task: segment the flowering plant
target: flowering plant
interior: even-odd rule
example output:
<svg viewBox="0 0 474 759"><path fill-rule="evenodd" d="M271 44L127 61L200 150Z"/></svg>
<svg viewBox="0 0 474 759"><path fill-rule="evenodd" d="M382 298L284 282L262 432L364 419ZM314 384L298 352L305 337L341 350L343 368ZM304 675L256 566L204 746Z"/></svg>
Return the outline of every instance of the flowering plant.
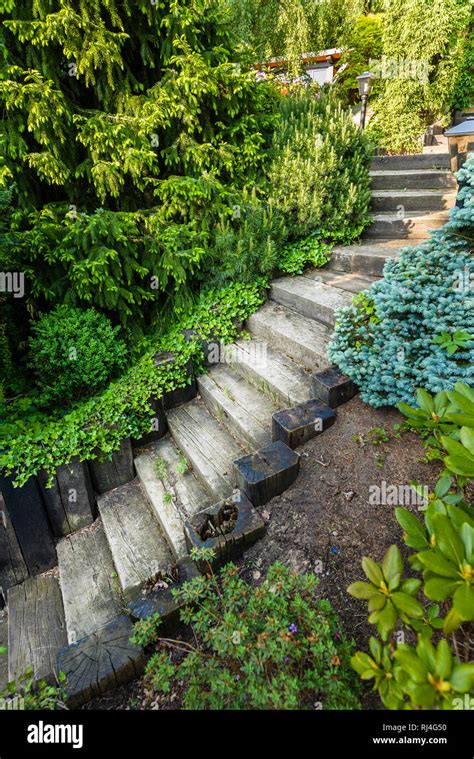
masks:
<svg viewBox="0 0 474 759"><path fill-rule="evenodd" d="M155 650L146 667L146 677L152 687L161 692L170 691L172 677L184 682L183 706L187 709L358 709L357 685L348 663L353 647L338 630L338 621L329 601L316 598L317 577L310 574L303 575L293 574L280 563L270 566L266 579L260 585L250 585L240 577L240 570L232 564L225 565L219 577L212 574L197 577L175 592L185 604L181 612L181 620L192 628L193 636L188 640L160 639L156 620ZM136 624L135 635L140 634L140 628L146 621ZM148 629L147 642L152 641Z"/></svg>

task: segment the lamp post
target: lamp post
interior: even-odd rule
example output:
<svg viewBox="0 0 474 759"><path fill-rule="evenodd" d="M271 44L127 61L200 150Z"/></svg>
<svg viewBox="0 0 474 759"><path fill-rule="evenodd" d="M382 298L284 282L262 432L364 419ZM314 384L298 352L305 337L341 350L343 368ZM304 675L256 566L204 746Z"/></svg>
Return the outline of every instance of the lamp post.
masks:
<svg viewBox="0 0 474 759"><path fill-rule="evenodd" d="M359 93L361 97L362 103L360 122L360 127L363 131L365 127L367 104L368 97L372 90L375 77L371 72L366 71L357 77L358 87Z"/></svg>

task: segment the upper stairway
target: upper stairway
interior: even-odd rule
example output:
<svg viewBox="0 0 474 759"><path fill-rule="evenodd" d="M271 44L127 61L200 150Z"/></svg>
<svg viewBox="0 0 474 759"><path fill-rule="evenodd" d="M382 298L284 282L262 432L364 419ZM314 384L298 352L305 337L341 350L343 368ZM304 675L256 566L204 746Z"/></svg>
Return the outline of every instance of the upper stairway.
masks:
<svg viewBox="0 0 474 759"><path fill-rule="evenodd" d="M382 156L373 159L370 173L372 186L371 215L373 224L364 232L364 240L418 240L426 239L430 231L444 225L448 218L449 209L455 204L456 192L456 180L450 170L449 153L423 153L419 155L405 156Z"/></svg>

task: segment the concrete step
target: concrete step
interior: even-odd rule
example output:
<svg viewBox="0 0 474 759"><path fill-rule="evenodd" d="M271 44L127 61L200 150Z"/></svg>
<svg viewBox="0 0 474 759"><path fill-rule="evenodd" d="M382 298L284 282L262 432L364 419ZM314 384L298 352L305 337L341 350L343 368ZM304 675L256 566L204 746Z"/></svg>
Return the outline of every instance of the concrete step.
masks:
<svg viewBox="0 0 474 759"><path fill-rule="evenodd" d="M257 312L249 317L246 323L248 329L252 335L268 343L273 347L299 363L305 368L315 372L329 365L326 355L327 346L330 339L331 328L321 322L317 322L279 304L269 301Z"/></svg>
<svg viewBox="0 0 474 759"><path fill-rule="evenodd" d="M28 668L32 667L36 679L48 678L58 674L56 662L58 651L68 644L67 638L65 617L59 582L53 570L45 574L30 578L8 590L8 645L9 679L13 680L25 673Z"/></svg>
<svg viewBox="0 0 474 759"><path fill-rule="evenodd" d="M315 270L312 275L296 277L283 277L271 282L270 298L275 302L292 310L305 317L322 323L330 328L334 325L336 309L349 304L352 297L346 291L319 281L319 271ZM324 348L328 336L323 334Z"/></svg>
<svg viewBox="0 0 474 759"><path fill-rule="evenodd" d="M229 360L233 368L260 391L268 396L275 405L285 408L304 402L311 398L311 389L310 374L288 357L261 340L254 339L250 341L242 340L232 345L232 349L229 353Z"/></svg>
<svg viewBox="0 0 474 759"><path fill-rule="evenodd" d="M380 278L380 275L365 276L358 273L346 273L342 271L332 270L326 268L317 270L304 275L307 276L313 276L327 285L333 286L345 291L353 295L367 289L376 281Z"/></svg>
<svg viewBox="0 0 474 759"><path fill-rule="evenodd" d="M239 441L255 450L272 443L272 414L278 409L270 400L230 367L225 365L217 365L209 373L198 378L198 389L202 399L213 415L227 426Z"/></svg>
<svg viewBox="0 0 474 759"><path fill-rule="evenodd" d="M384 190L429 189L454 188L457 187L456 177L447 169L424 169L422 170L380 170L370 172L371 182L373 191Z"/></svg>
<svg viewBox="0 0 474 759"><path fill-rule="evenodd" d="M98 506L107 539L123 592L127 599L133 599L147 583L157 577L168 576L175 562L165 537L140 486L138 478L133 481L108 492L98 498Z"/></svg>
<svg viewBox="0 0 474 759"><path fill-rule="evenodd" d="M377 191L372 193L371 206L372 211L377 212L396 212L401 209L408 211L437 211L449 209L454 206L456 198L456 192L452 191L426 189L424 190L393 190Z"/></svg>
<svg viewBox="0 0 474 759"><path fill-rule="evenodd" d="M122 601L117 574L105 533L100 520L97 520L92 527L77 532L59 541L57 548L60 579L69 643L73 643L105 626L121 613Z"/></svg>
<svg viewBox="0 0 474 759"><path fill-rule="evenodd" d="M363 239L381 238L402 239L414 239L423 240L428 238L430 231L441 227L448 221L449 215L447 211L442 211L433 213L413 212L408 216L400 218L395 214L388 213L372 215L373 222L364 232Z"/></svg>
<svg viewBox="0 0 474 759"><path fill-rule="evenodd" d="M233 466L233 460L247 453L248 449L239 444L230 434L209 412L203 403L197 399L170 411L168 415L168 423L171 434L175 442L214 503L230 496L235 485L235 480Z"/></svg>
<svg viewBox="0 0 474 759"><path fill-rule="evenodd" d="M387 156L380 156L376 157L372 160L371 167L371 171L396 170L405 171L409 170L440 169L450 169L450 157L449 152L433 154L428 154L424 152L419 154Z"/></svg>

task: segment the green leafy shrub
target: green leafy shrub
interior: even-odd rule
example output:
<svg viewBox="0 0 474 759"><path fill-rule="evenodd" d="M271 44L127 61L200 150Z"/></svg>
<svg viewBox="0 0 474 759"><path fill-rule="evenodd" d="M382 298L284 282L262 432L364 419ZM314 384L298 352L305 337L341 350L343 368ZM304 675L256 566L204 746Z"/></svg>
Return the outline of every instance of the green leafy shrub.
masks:
<svg viewBox="0 0 474 759"><path fill-rule="evenodd" d="M281 248L278 255L278 270L286 274L292 275L301 274L306 266L310 266L316 268L322 267L328 260L330 255L331 245L322 242L318 236L314 235L310 236L301 240L289 244Z"/></svg>
<svg viewBox="0 0 474 759"><path fill-rule="evenodd" d="M34 370L37 384L45 402L49 404L57 403L69 405L74 401L93 394L104 387L107 381L124 368L126 355L126 345L118 336L119 328L113 328L107 318L93 309L83 310L64 305L58 307L32 324L32 335L29 340L30 354L30 366Z"/></svg>
<svg viewBox="0 0 474 759"><path fill-rule="evenodd" d="M458 77L454 93L454 97L452 107L461 111L465 110L474 104L474 82L473 78L474 64L474 11L472 11L469 23L465 33L467 39L461 61L458 67Z"/></svg>
<svg viewBox="0 0 474 759"><path fill-rule="evenodd" d="M57 467L68 463L77 455L81 461L109 456L119 448L122 440L129 437L138 438L150 431L150 424L155 413L150 403L151 398L158 398L168 391L184 387L191 382L186 368L191 357L197 374L204 370L204 357L200 338L187 342L182 330L195 329L198 336L228 343L235 339L240 323L263 303L267 280L259 280L250 285L234 284L220 290L211 290L202 293L193 309L189 311L159 340L154 340L120 377L95 396L76 404L65 416L62 408L49 415L38 413L30 396L2 405L0 416L0 468L7 474L15 473L15 484L19 487L42 468L52 478ZM154 356L161 351L174 352L174 362L155 365Z"/></svg>
<svg viewBox="0 0 474 759"><path fill-rule="evenodd" d="M199 576L174 593L185 603L180 619L194 631L194 644L161 639L156 625L156 642L160 647L149 660L146 670L146 679L157 691L168 692L172 676L184 682L184 708L190 709L313 709L317 701L326 709L359 708L357 690L348 665L352 647L339 633L337 619L328 601L316 598L317 579L312 575L299 576L276 562L269 570L266 580L259 587L252 587L239 577L239 572L233 564L226 565L219 576ZM167 646L187 654L176 663L168 653Z"/></svg>
<svg viewBox="0 0 474 759"><path fill-rule="evenodd" d="M202 275L206 285L216 287L222 286L237 281L248 283L253 282L256 276L267 276L277 269L279 261L279 252L287 237L284 215L263 199L259 199L254 189L251 194L245 192L240 200L234 204L231 217L227 216L222 218L213 230L212 242L206 252L206 261Z"/></svg>
<svg viewBox="0 0 474 759"><path fill-rule="evenodd" d="M449 223L432 233L429 241L415 247L402 249L397 259L387 261L384 268L384 278L373 285L364 296L338 312L335 329L328 353L329 358L356 382L360 389L362 399L374 406L390 405L401 401L413 403L418 386L434 392L452 388L456 381L472 383L474 376L474 313L472 306L472 247L474 235L474 207L470 199L474 189L474 159L470 159L457 175L466 184L457 196L462 204L451 211ZM443 334L459 335L460 331L471 338L457 341L456 351L446 350Z"/></svg>
<svg viewBox="0 0 474 759"><path fill-rule="evenodd" d="M30 667L26 672L15 680L8 682L5 692L0 692L0 699L12 702L12 708L31 710L53 710L64 709L67 696L66 691L66 675L62 672L59 673L56 684L52 685L43 680L36 680L33 671ZM20 706L15 706L17 701Z"/></svg>
<svg viewBox="0 0 474 759"><path fill-rule="evenodd" d="M381 147L391 153L410 152L421 152L423 145L422 138L427 126L441 119L447 125L460 74L464 70L466 50L468 43L467 29L471 11L468 3L461 0L389 0L385 5L383 32L383 54L388 62L394 62L399 67L408 62L415 68L411 75L397 71L382 80L383 89L379 97L371 102L374 112L367 129L368 135Z"/></svg>
<svg viewBox="0 0 474 759"><path fill-rule="evenodd" d="M384 17L383 13L370 13L366 15L360 15L352 27L348 36L347 47L341 58L341 72L336 78L334 85L341 96L350 103L360 104L360 96L358 90L358 83L356 77L369 69L371 59L380 59L383 51L382 45L383 23ZM376 95L380 85L375 79L372 97Z"/></svg>
<svg viewBox="0 0 474 759"><path fill-rule="evenodd" d="M369 623L376 625L382 643L372 636L369 653L357 652L351 663L363 680L372 680L385 706L391 709L463 709L463 694L474 695L474 669L472 645L469 630L474 618L474 510L467 500L467 487L474 477L474 390L458 382L454 390L431 396L423 390L418 391L419 409L400 403L399 408L406 416L408 425L422 433L444 466L435 487L423 509L423 522L406 508L396 508L395 515L403 531L403 541L413 552L409 559L411 569L422 577L405 577L405 568L399 549L394 545L389 548L380 565L366 556L361 564L369 582L354 582L348 589L353 596L368 601ZM400 623L417 635L417 646L402 642L397 627ZM424 597L421 604L417 597L422 589ZM438 643L431 641L435 632Z"/></svg>
<svg viewBox="0 0 474 759"><path fill-rule="evenodd" d="M261 62L273 57L283 57L287 62L287 68L291 75L300 74L302 67L301 55L311 50L316 51L340 46L347 38L350 29L359 11L359 3L352 0L294 0L290 2L281 2L281 0L227 0L232 10L233 23L239 39L247 45L255 61Z"/></svg>
<svg viewBox="0 0 474 759"><path fill-rule="evenodd" d="M294 94L282 99L282 121L275 133L273 148L273 160L269 169L270 201L284 214L290 238L297 239L312 233L334 241L343 240L348 243L348 229L354 237L360 234L368 222L368 206L370 198L368 170L370 151L364 136L354 123L350 111L343 108L334 95L319 91L312 87L297 89Z"/></svg>

